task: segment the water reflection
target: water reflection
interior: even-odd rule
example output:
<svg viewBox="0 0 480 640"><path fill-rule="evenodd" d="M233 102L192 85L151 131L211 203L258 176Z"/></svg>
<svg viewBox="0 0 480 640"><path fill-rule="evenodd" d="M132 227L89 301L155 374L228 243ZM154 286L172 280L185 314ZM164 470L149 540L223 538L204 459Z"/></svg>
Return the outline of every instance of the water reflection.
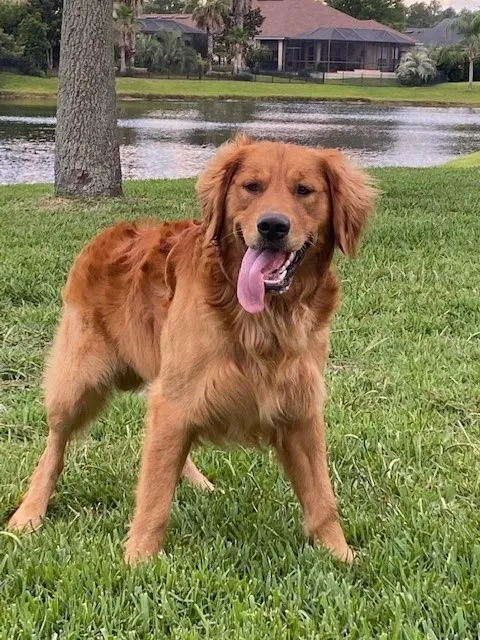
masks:
<svg viewBox="0 0 480 640"><path fill-rule="evenodd" d="M169 101L147 102L130 100L119 102L118 110L123 174L125 178L165 178L195 176L219 145L240 130L257 137L266 137L304 144L340 148L366 166L427 166L441 163L456 155L478 150L480 146L480 109L466 108L434 108L366 105L347 103L265 103L234 101ZM53 177L55 106L53 102L20 103L7 101L0 104L0 183L52 181Z"/></svg>

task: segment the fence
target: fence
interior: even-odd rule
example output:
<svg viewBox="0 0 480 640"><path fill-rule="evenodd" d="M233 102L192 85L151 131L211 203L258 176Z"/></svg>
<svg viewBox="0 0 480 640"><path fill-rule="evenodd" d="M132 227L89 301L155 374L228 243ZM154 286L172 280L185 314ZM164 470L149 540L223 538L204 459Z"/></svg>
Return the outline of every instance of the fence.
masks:
<svg viewBox="0 0 480 640"><path fill-rule="evenodd" d="M316 72L314 76L307 73L296 74L283 72L242 73L237 75L229 73L216 72L206 75L200 72L192 72L184 74L170 73L145 73L148 78L169 79L198 80L241 81L258 82L276 84L320 84L370 86L393 86L397 84L396 78L390 73L380 73L376 75L358 72L353 74L349 72L324 73Z"/></svg>

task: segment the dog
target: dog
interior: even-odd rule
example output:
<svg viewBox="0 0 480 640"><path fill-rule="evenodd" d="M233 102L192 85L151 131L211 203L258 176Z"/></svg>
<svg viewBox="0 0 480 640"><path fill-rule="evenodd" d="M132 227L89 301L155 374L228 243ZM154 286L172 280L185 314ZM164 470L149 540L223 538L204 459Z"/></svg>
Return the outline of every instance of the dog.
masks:
<svg viewBox="0 0 480 640"><path fill-rule="evenodd" d="M101 232L76 258L63 293L63 312L45 373L45 396L49 433L45 450L32 477L23 502L8 523L12 530L37 529L44 519L48 502L63 467L64 450L71 436L99 413L113 389L130 390L149 385L146 430L134 515L125 549L125 560L131 564L155 555L162 549L175 488L182 475L202 490L214 488L192 462L189 453L193 443L235 444L273 447L303 507L306 533L342 560L350 563L354 557L342 530L327 467L323 406L326 394L322 372L327 361L330 322L339 302L339 285L331 263L335 247L348 256L354 256L374 202L375 190L366 174L353 166L339 151L238 137L220 148L196 183L203 216L202 220L165 223L120 223Z"/></svg>

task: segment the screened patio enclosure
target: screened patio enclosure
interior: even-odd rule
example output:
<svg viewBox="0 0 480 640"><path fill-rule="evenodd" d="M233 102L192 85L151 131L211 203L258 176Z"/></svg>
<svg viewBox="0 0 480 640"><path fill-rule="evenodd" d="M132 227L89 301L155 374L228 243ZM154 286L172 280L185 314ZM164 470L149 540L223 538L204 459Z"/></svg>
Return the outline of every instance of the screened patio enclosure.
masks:
<svg viewBox="0 0 480 640"><path fill-rule="evenodd" d="M318 28L292 38L274 39L259 39L261 45L268 47L271 57L262 65L263 69L296 72L303 70L326 72L351 71L358 69L375 70L385 72L394 72L404 52L412 47L412 41L406 36L395 31L373 29L329 28Z"/></svg>

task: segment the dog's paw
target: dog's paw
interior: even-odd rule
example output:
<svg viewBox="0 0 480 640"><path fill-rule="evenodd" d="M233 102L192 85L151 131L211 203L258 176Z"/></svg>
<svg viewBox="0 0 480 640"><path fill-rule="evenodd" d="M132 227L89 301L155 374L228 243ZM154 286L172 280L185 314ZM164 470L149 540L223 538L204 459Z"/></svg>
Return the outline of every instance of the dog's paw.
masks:
<svg viewBox="0 0 480 640"><path fill-rule="evenodd" d="M126 564L133 567L143 562L154 559L154 558L163 553L162 550L154 551L150 550L146 548L143 548L136 543L128 540L125 546L124 556L124 560Z"/></svg>
<svg viewBox="0 0 480 640"><path fill-rule="evenodd" d="M20 507L13 515L8 522L7 527L9 530L17 532L30 533L35 531L43 525L43 515L36 512L27 510Z"/></svg>
<svg viewBox="0 0 480 640"><path fill-rule="evenodd" d="M209 492L213 492L215 489L214 485L202 474L198 474L200 475L194 479L190 478L188 480L191 485L195 488L201 491Z"/></svg>
<svg viewBox="0 0 480 640"><path fill-rule="evenodd" d="M351 565L354 563L357 558L356 553L348 545L343 548L338 550L336 549L329 549L335 558L346 564Z"/></svg>

